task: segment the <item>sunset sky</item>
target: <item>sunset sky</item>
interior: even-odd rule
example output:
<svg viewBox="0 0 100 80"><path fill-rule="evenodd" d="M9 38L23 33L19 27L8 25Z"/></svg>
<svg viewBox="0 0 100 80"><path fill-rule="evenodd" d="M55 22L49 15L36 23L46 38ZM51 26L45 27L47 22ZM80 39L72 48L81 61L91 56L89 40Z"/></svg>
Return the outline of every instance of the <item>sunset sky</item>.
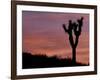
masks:
<svg viewBox="0 0 100 80"><path fill-rule="evenodd" d="M68 26L68 22L69 20L76 21L76 20L82 18L80 17L84 17L83 25L82 29L82 33L79 39L79 42L77 48L77 61L80 62L85 63L89 63L89 14L70 13L66 13L46 12L41 12L27 11L23 11L22 14L22 28L23 42L22 46L23 48L23 52L28 52L34 54L32 55L39 54L44 54L48 56L57 56L59 58L71 58L72 56L72 50L69 42L68 35L68 34L64 32L62 25L62 24L66 24L66 26Z"/></svg>

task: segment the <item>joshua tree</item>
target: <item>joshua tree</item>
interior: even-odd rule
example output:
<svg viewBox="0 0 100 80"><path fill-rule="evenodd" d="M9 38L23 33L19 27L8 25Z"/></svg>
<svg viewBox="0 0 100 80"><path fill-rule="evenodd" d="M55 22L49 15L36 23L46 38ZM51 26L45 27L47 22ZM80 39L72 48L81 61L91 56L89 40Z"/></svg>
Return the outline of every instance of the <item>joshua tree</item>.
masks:
<svg viewBox="0 0 100 80"><path fill-rule="evenodd" d="M69 36L69 39L72 50L72 55L73 53L72 58L72 62L75 63L76 63L76 48L78 44L79 37L81 34L83 23L83 17L80 18L82 19L78 19L77 22L72 22L72 20L69 20L68 30L67 28L66 30L66 26L67 25L63 24L63 27L65 31ZM75 41L73 37L73 36L75 35ZM72 33L73 32L75 33Z"/></svg>

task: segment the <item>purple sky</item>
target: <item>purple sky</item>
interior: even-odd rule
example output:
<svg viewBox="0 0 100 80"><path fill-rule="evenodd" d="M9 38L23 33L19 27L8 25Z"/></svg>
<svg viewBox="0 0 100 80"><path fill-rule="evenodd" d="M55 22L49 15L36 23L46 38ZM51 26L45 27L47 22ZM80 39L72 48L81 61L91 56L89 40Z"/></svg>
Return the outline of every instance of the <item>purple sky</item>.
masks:
<svg viewBox="0 0 100 80"><path fill-rule="evenodd" d="M38 54L46 54L48 56L54 56L54 55L61 58L70 57L72 56L71 48L69 43L68 34L64 32L63 27L62 29L62 24L66 24L66 26L68 26L68 22L69 20L76 21L76 20L82 18L80 17L84 17L83 25L82 29L82 33L80 37L79 43L77 47L77 60L81 62L83 59L84 61L84 63L88 63L89 49L89 15L87 14L71 13L61 13L41 12L27 11L23 11L22 14L22 18L23 34L23 51L32 53L33 55Z"/></svg>

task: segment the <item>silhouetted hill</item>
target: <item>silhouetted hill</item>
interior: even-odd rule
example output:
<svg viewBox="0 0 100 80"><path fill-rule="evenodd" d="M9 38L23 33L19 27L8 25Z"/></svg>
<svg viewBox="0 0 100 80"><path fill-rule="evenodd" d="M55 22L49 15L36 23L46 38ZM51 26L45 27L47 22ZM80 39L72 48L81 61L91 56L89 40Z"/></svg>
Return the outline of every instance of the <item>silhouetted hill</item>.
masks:
<svg viewBox="0 0 100 80"><path fill-rule="evenodd" d="M85 64L80 63L76 62L78 63L73 63L71 59L59 59L55 56L51 57L47 57L46 55L33 55L29 53L24 52L22 55L22 67L23 69L30 68L42 68L55 67L66 67L71 66L69 67L74 66L88 66Z"/></svg>

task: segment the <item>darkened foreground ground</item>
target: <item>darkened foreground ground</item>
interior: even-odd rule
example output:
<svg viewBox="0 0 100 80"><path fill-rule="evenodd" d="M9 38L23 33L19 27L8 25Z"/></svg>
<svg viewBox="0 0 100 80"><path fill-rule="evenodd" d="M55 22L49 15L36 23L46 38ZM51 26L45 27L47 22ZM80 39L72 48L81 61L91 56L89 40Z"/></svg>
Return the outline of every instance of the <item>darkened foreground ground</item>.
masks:
<svg viewBox="0 0 100 80"><path fill-rule="evenodd" d="M55 67L67 67L71 66L69 67L74 66L88 66L88 65L76 62L77 63L73 63L71 59L58 59L58 58L54 56L55 57L48 57L44 55L32 55L29 53L25 53L25 51L22 55L22 67L23 69L32 68L42 68Z"/></svg>

